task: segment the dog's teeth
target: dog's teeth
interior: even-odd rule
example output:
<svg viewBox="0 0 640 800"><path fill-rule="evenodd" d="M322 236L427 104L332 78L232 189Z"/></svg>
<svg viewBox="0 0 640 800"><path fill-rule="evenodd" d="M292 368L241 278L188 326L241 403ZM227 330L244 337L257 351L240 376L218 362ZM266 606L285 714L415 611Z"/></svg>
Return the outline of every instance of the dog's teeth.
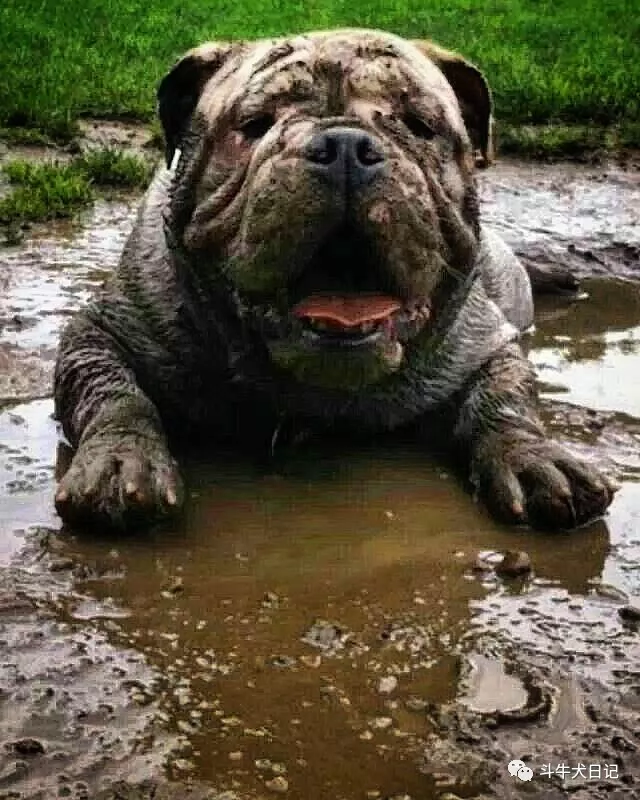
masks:
<svg viewBox="0 0 640 800"><path fill-rule="evenodd" d="M332 324L319 318L315 318L309 317L309 324L314 331L319 332L339 332L341 329ZM378 324L374 321L366 321L350 327L350 330L352 334L363 336L371 334L376 328Z"/></svg>

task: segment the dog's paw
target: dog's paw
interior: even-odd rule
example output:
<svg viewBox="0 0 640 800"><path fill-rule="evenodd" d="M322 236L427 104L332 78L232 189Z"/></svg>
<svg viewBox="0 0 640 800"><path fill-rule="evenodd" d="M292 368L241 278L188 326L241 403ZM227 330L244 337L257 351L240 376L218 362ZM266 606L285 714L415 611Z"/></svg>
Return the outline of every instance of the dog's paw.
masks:
<svg viewBox="0 0 640 800"><path fill-rule="evenodd" d="M75 453L70 466L60 482L55 495L56 509L63 520L71 523L96 524L118 529L130 529L135 526L141 527L174 514L180 510L183 500L182 482L175 462L162 442L133 436L126 437L104 437L84 442Z"/></svg>
<svg viewBox="0 0 640 800"><path fill-rule="evenodd" d="M526 438L511 434L487 436L475 449L472 464L472 480L482 498L497 517L509 522L526 523L541 529L569 529L586 523L602 515L611 503L615 492L615 486L599 471L574 457L556 442L542 438Z"/></svg>

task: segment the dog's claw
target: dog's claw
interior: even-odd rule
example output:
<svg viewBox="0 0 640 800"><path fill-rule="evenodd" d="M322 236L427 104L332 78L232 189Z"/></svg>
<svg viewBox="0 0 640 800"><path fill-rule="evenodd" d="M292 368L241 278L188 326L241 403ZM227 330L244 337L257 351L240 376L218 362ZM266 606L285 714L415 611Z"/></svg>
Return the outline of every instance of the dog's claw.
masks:
<svg viewBox="0 0 640 800"><path fill-rule="evenodd" d="M519 502L514 502L511 507L512 513L513 511L514 516L518 517L522 517L524 513L524 509L523 505Z"/></svg>
<svg viewBox="0 0 640 800"><path fill-rule="evenodd" d="M489 505L493 507L497 515L511 521L515 518L530 521L534 527L552 530L573 528L595 519L604 513L611 502L613 494L608 488L608 479L590 466L575 458L555 442L542 437L536 441L524 439L519 443L512 429L485 441L485 449L479 452L473 469L479 480L479 487ZM523 499L514 497L518 483ZM502 498L509 498L505 504Z"/></svg>
<svg viewBox="0 0 640 800"><path fill-rule="evenodd" d="M174 463L163 443L149 438L145 447L141 447L137 439L103 437L88 439L78 448L55 496L57 510L64 521L73 524L97 521L102 525L119 529L139 528L143 524L165 518L169 509L164 498L170 498L169 506L172 512L179 510L181 494L181 480Z"/></svg>
<svg viewBox="0 0 640 800"><path fill-rule="evenodd" d="M61 489L55 494L55 499L56 503L65 504L69 499L69 493L65 489Z"/></svg>

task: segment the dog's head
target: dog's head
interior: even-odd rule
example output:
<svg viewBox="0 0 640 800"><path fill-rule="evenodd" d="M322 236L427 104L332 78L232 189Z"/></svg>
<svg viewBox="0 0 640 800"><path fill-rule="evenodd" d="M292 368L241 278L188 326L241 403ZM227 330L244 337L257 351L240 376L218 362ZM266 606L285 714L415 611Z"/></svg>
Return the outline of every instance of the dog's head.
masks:
<svg viewBox="0 0 640 800"><path fill-rule="evenodd" d="M353 389L380 380L403 365L406 356L474 263L479 231L474 165L490 159L491 97L482 73L459 57L427 42L413 43L380 31L340 30L254 43L206 44L188 53L163 80L158 91L159 113L165 132L168 162L177 160L168 221L171 236L205 282L226 286L245 322L267 347L273 361L307 383Z"/></svg>

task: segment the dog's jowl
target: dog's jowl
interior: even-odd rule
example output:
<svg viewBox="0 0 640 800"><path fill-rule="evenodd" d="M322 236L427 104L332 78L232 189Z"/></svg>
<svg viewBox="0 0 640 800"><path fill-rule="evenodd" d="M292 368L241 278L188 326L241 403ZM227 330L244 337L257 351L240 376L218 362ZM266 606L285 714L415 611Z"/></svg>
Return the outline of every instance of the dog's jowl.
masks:
<svg viewBox="0 0 640 800"><path fill-rule="evenodd" d="M99 520L117 526L148 521L178 509L183 501L182 484L171 443L194 434L214 444L221 437L266 448L276 426L289 419L319 432L333 426L364 432L410 427L426 444L432 432L443 431L486 503L503 519L546 527L572 527L605 512L613 493L605 478L547 438L535 410L534 374L517 341L532 321L531 285L526 271L503 242L480 224L474 170L491 159L491 95L482 73L461 58L426 42L411 42L378 31L342 30L253 43L206 44L186 54L160 83L157 102L166 140L166 166L155 175L113 279L63 332L55 376L56 412L76 452L55 496L58 510L64 519Z"/></svg>

